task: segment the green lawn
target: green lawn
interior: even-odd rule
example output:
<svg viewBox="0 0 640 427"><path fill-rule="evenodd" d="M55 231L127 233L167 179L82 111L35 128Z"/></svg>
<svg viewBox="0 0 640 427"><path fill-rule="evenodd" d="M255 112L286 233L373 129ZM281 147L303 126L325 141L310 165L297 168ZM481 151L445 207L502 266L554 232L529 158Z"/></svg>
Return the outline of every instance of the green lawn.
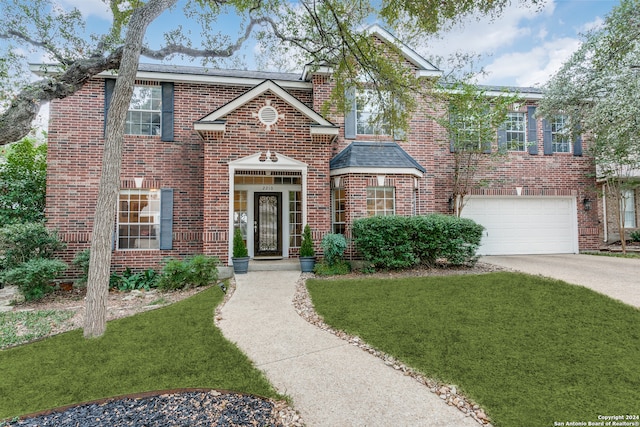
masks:
<svg viewBox="0 0 640 427"><path fill-rule="evenodd" d="M392 279L308 280L307 285L316 308L328 324L362 338L371 345L393 356L428 376L453 385L486 409L496 426L552 426L556 422L579 421L598 421L598 415L615 414L640 414L640 311L584 288L525 274L501 272L479 275Z"/></svg>
<svg viewBox="0 0 640 427"><path fill-rule="evenodd" d="M213 312L224 296L218 287L213 287L188 299L164 308L109 322L106 334L99 339L85 340L80 329L33 343L0 351L0 419L6 418L69 404L129 393L175 388L198 387L231 390L271 397L279 397L264 376L236 346L225 339L213 323Z"/></svg>

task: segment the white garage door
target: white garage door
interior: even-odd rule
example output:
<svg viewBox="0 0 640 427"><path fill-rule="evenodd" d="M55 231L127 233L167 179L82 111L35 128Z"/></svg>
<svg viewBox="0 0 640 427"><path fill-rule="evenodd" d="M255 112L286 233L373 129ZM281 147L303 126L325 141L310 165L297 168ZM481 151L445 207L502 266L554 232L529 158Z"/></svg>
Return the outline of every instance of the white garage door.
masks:
<svg viewBox="0 0 640 427"><path fill-rule="evenodd" d="M467 200L461 216L472 219L485 227L479 254L486 255L578 253L577 224L577 219L575 198L567 197L496 197L470 196Z"/></svg>

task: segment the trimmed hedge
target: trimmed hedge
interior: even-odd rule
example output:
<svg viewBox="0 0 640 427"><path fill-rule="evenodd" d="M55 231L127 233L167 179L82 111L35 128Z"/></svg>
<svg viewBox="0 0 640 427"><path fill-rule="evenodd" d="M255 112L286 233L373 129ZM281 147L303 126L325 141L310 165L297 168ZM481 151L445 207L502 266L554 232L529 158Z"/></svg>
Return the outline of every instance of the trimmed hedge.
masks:
<svg viewBox="0 0 640 427"><path fill-rule="evenodd" d="M381 270L411 268L419 264L433 266L437 260L444 260L453 265L472 265L478 260L476 253L480 243L484 227L469 219L439 214L411 217L391 216L377 216L359 219L353 222L353 237L356 248L371 267Z"/></svg>

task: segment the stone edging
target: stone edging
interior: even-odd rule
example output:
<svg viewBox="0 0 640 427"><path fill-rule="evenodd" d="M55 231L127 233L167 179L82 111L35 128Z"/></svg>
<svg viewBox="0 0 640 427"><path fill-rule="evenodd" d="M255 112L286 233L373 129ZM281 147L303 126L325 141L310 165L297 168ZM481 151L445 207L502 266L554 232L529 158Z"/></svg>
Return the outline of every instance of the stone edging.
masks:
<svg viewBox="0 0 640 427"><path fill-rule="evenodd" d="M411 377L437 395L449 405L454 407L473 419L484 427L493 427L484 410L478 405L459 393L456 386L443 384L426 377L388 355L372 347L356 336L352 336L342 331L333 329L323 321L322 317L317 314L310 299L306 286L306 279L316 277L311 273L303 273L297 283L293 303L296 312L309 323L342 339L383 360L386 365Z"/></svg>

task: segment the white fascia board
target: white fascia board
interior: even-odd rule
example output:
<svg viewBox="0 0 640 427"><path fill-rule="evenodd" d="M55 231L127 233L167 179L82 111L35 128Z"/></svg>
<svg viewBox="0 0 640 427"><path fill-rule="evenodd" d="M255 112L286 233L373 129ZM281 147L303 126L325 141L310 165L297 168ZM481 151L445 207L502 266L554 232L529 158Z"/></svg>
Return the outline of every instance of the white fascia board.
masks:
<svg viewBox="0 0 640 427"><path fill-rule="evenodd" d="M417 70L415 75L419 78L428 77L434 77L438 78L443 76L443 71L437 70Z"/></svg>
<svg viewBox="0 0 640 427"><path fill-rule="evenodd" d="M401 41L389 32L376 23L367 28L367 33L376 35L388 43L395 45L401 52L406 59L423 70L428 71L434 71L442 73L440 70Z"/></svg>
<svg viewBox="0 0 640 427"><path fill-rule="evenodd" d="M170 81L184 83L217 84L228 86L257 86L266 79L256 78L234 77L222 76L200 75L173 73L151 72L138 72L136 78L140 80L147 80ZM312 86L311 82L280 80L273 80L281 87L289 89L312 90ZM98 76L110 77L114 77L114 73L104 72Z"/></svg>
<svg viewBox="0 0 640 427"><path fill-rule="evenodd" d="M255 86L263 82L266 79L260 78L234 77L230 76L200 75L194 74L176 73L140 71L136 75L136 79L140 80L163 81L168 81L186 83L215 84L230 86ZM51 74L58 74L62 72L61 67L56 64L44 65L47 69L43 71L43 64L29 64L30 71L35 74L41 77ZM313 90L312 84L306 81L276 80L272 80L280 86L288 89ZM117 72L113 71L103 71L96 76L107 78L117 78Z"/></svg>
<svg viewBox="0 0 640 427"><path fill-rule="evenodd" d="M305 65L302 75L301 80L303 81L307 81L314 75L322 75L329 76L333 74L333 68L328 66L320 66L316 67L311 65Z"/></svg>
<svg viewBox="0 0 640 427"><path fill-rule="evenodd" d="M218 121L219 122L204 122L200 121L194 123L194 130L201 132L206 131L221 132L225 132L226 127L226 123Z"/></svg>
<svg viewBox="0 0 640 427"><path fill-rule="evenodd" d="M487 96L492 97L510 96L515 93L519 95L523 98L527 100L539 100L543 99L544 95L540 93L529 92L519 91L510 92L494 91L487 91L486 94Z"/></svg>
<svg viewBox="0 0 640 427"><path fill-rule="evenodd" d="M261 95L268 91L272 92L307 117L322 126L333 127L334 125L325 119L306 105L290 94L272 80L264 80L257 86L200 120L203 121L215 121L223 117Z"/></svg>
<svg viewBox="0 0 640 427"><path fill-rule="evenodd" d="M412 175L419 178L423 178L423 173L418 170L414 168L381 168L359 167L348 167L332 170L330 172L330 176L334 176L350 174L358 174L381 175Z"/></svg>
<svg viewBox="0 0 640 427"><path fill-rule="evenodd" d="M313 135L338 135L339 133L339 127L333 126L316 126L312 125L310 130L310 134Z"/></svg>

